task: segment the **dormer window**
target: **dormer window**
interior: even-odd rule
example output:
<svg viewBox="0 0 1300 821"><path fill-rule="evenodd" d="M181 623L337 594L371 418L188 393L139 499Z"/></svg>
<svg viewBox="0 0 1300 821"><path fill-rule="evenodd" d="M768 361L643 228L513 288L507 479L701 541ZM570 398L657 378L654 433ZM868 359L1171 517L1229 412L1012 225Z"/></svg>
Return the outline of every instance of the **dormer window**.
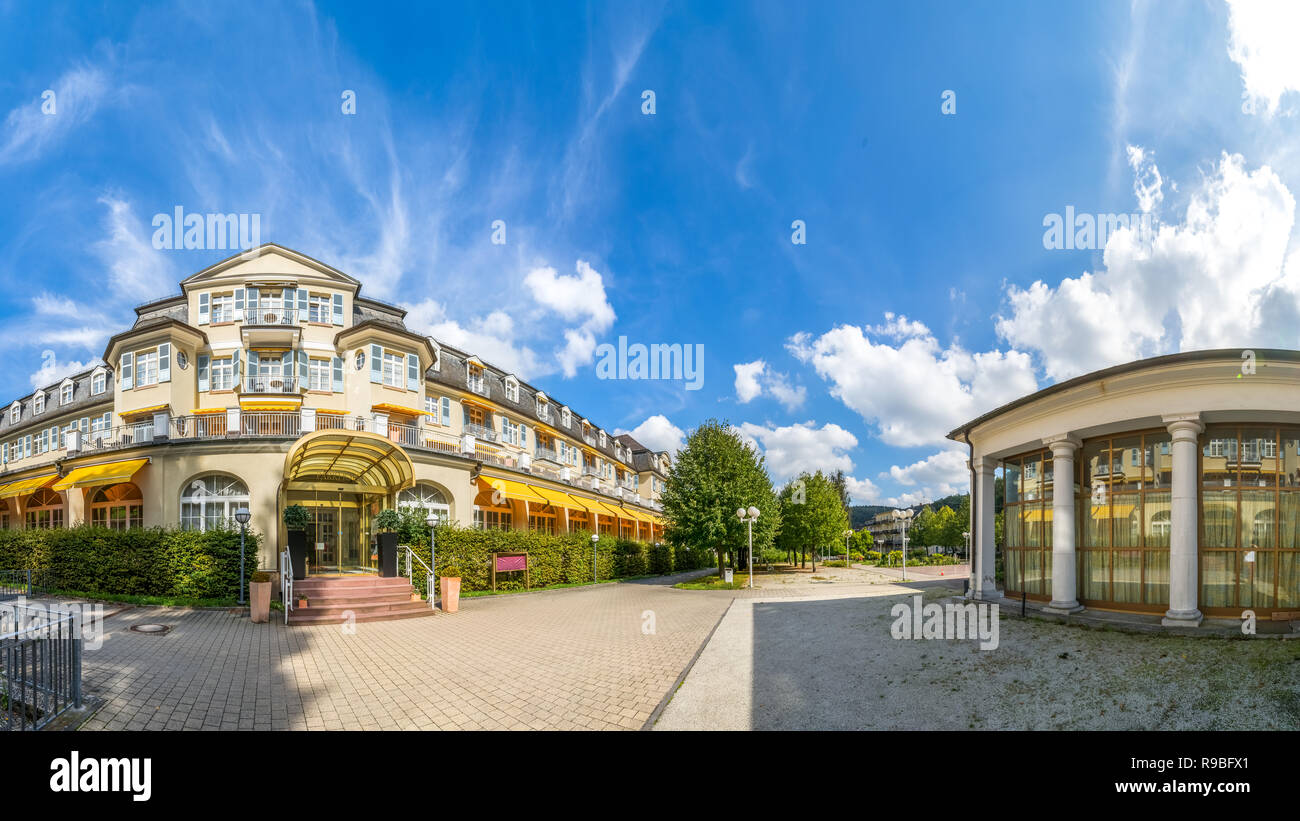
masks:
<svg viewBox="0 0 1300 821"><path fill-rule="evenodd" d="M69 404L73 401L74 395L74 384L71 380L67 380L61 385L60 394L60 404L65 405Z"/></svg>
<svg viewBox="0 0 1300 821"><path fill-rule="evenodd" d="M505 378L505 388L506 398L511 401L515 402L519 402L519 382L512 376Z"/></svg>
<svg viewBox="0 0 1300 821"><path fill-rule="evenodd" d="M599 443L601 447L605 447L607 443L607 439L606 434L602 429L599 433Z"/></svg>
<svg viewBox="0 0 1300 821"><path fill-rule="evenodd" d="M91 391L92 395L97 395L103 393L106 389L106 373L103 369L93 372L91 379Z"/></svg>
<svg viewBox="0 0 1300 821"><path fill-rule="evenodd" d="M42 414L45 408L45 393L38 391L33 398L33 414Z"/></svg>
<svg viewBox="0 0 1300 821"><path fill-rule="evenodd" d="M536 401L536 411L538 418L545 421L549 421L550 417L549 405L543 395L539 394Z"/></svg>
<svg viewBox="0 0 1300 821"><path fill-rule="evenodd" d="M21 404L18 400L12 403L10 410L10 422L12 426L19 423L21 415Z"/></svg>
<svg viewBox="0 0 1300 821"><path fill-rule="evenodd" d="M561 424L565 427L572 427L572 417L571 412L567 407L562 409L561 414Z"/></svg>
<svg viewBox="0 0 1300 821"><path fill-rule="evenodd" d="M470 391L483 396L488 396L488 391L484 376L484 370L481 364L471 360L467 362L467 385Z"/></svg>

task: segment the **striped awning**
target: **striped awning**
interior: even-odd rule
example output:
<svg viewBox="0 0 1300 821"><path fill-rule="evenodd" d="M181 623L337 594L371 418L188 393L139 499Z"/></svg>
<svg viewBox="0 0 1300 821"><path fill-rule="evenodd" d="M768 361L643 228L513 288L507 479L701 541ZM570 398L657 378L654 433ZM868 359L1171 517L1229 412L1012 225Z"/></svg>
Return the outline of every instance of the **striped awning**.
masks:
<svg viewBox="0 0 1300 821"><path fill-rule="evenodd" d="M386 438L370 432L324 429L305 435L297 441L286 457L283 476L288 481L313 481L346 482L395 492L414 485L414 471L410 458L400 446Z"/></svg>
<svg viewBox="0 0 1300 821"><path fill-rule="evenodd" d="M519 501L524 501L536 504L548 504L547 500L528 485L503 478L480 476L477 481L481 492L494 494L498 492L506 498Z"/></svg>
<svg viewBox="0 0 1300 821"><path fill-rule="evenodd" d="M300 409L300 403L283 402L245 401L241 400L240 405L242 411L296 411Z"/></svg>
<svg viewBox="0 0 1300 821"><path fill-rule="evenodd" d="M192 415L206 415L223 414L228 410L224 408L214 408L196 409L192 411Z"/></svg>
<svg viewBox="0 0 1300 821"><path fill-rule="evenodd" d="M61 491L74 487L82 488L116 484L130 481L136 472L147 463L149 459L133 459L75 468L51 486L54 490Z"/></svg>
<svg viewBox="0 0 1300 821"><path fill-rule="evenodd" d="M125 418L146 414L150 414L170 408L168 403L120 412L118 415Z"/></svg>
<svg viewBox="0 0 1300 821"><path fill-rule="evenodd" d="M414 408L392 404L384 403L372 405L371 410L386 413L395 413L414 416L421 416L424 412Z"/></svg>

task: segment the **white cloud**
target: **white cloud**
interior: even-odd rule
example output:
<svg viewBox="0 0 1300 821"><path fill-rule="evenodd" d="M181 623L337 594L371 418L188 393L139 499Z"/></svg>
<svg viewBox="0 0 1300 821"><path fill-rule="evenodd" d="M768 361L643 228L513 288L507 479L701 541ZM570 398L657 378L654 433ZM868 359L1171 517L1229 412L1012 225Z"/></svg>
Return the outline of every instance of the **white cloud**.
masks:
<svg viewBox="0 0 1300 821"><path fill-rule="evenodd" d="M33 389L45 388L59 382L66 377L86 370L101 360L93 359L82 361L59 361L52 350L44 353L41 368L30 375L29 380Z"/></svg>
<svg viewBox="0 0 1300 821"><path fill-rule="evenodd" d="M1135 229L1120 229L1108 237L1101 271L1064 279L1054 288L1038 280L1024 290L1013 285L1007 289L1008 313L996 320L997 333L1014 347L1038 351L1048 378L1056 380L1146 356L1181 350L1244 346L1298 347L1300 335L1300 265L1284 263L1294 221L1295 199L1276 173L1266 165L1248 172L1240 155L1224 155L1216 168L1190 196L1184 220L1178 224L1163 223L1146 242Z"/></svg>
<svg viewBox="0 0 1300 821"><path fill-rule="evenodd" d="M901 446L944 444L946 434L958 425L990 409L1036 389L1037 385L1029 355L1017 351L970 353L954 343L944 348L924 324L886 313L886 325L869 328L841 325L816 338L806 333L795 334L786 346L794 356L812 365L819 376L831 383L831 394L878 428L880 438L887 444ZM873 335L892 339L896 344L871 339Z"/></svg>
<svg viewBox="0 0 1300 821"><path fill-rule="evenodd" d="M41 95L11 110L5 117L3 132L7 137L0 145L0 165L28 161L36 158L64 139L78 127L90 119L112 93L110 82L102 69L91 66L80 66L64 73L48 90L54 92L52 113L45 113L43 107L47 101Z"/></svg>
<svg viewBox="0 0 1300 821"><path fill-rule="evenodd" d="M1296 46L1300 35L1300 6L1291 0L1228 0L1229 14L1228 54L1240 67L1245 96L1256 104L1263 103L1268 117L1278 112L1283 94L1300 90L1300 49Z"/></svg>
<svg viewBox="0 0 1300 821"><path fill-rule="evenodd" d="M447 317L445 307L435 300L427 299L408 307L407 327L467 352L478 356L490 363L525 380L536 378L546 373L535 351L517 340L514 322L510 315L503 311L494 311L485 316L472 319L467 326Z"/></svg>
<svg viewBox="0 0 1300 821"><path fill-rule="evenodd" d="M776 482L781 483L804 472L833 472L840 469L849 474L855 467L848 452L858 445L857 437L835 423L826 423L820 428L815 427L815 422L810 421L786 426L762 426L744 422L736 428L740 436L754 445L765 455L768 472Z"/></svg>
<svg viewBox="0 0 1300 821"><path fill-rule="evenodd" d="M584 260L579 259L576 264L577 276L559 275L553 267L545 266L532 269L524 278L524 284L538 304L554 312L567 321L579 324L564 331L565 345L556 354L564 376L572 377L579 367L590 362L595 348L595 334L608 330L617 317L607 298L602 275Z"/></svg>
<svg viewBox="0 0 1300 821"><path fill-rule="evenodd" d="M918 493L930 500L966 491L969 485L968 452L963 446L952 446L939 451L924 459L907 466L892 465L887 475L900 485L917 488Z"/></svg>
<svg viewBox="0 0 1300 821"><path fill-rule="evenodd" d="M801 406L806 399L806 388L792 385L787 375L770 369L764 360L759 359L752 362L733 365L735 376L734 385L738 401L743 404L747 403L767 392L771 395L788 410L794 410Z"/></svg>
<svg viewBox="0 0 1300 821"><path fill-rule="evenodd" d="M648 418L632 430L615 429L615 435L630 434L633 438L653 451L666 451L673 457L685 442L685 431L673 424L663 414L657 414Z"/></svg>
<svg viewBox="0 0 1300 821"><path fill-rule="evenodd" d="M166 295L174 291L178 280L169 261L164 256L166 252L153 249L150 230L135 217L130 203L111 195L104 195L98 199L108 210L106 221L107 237L94 244L94 250L109 272L113 293L140 302Z"/></svg>
<svg viewBox="0 0 1300 821"><path fill-rule="evenodd" d="M1145 150L1141 146L1127 145L1126 150L1130 167L1134 173L1133 191L1142 212L1149 213L1163 201L1163 180L1158 168Z"/></svg>

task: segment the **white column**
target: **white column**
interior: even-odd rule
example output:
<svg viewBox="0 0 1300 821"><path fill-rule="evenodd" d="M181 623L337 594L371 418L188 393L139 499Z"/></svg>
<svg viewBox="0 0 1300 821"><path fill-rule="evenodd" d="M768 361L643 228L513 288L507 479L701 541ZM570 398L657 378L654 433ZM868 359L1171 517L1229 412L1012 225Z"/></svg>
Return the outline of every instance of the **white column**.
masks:
<svg viewBox="0 0 1300 821"><path fill-rule="evenodd" d="M1075 515L1074 460L1080 441L1069 433L1043 439L1044 444L1052 450L1053 457L1052 538L1052 599L1046 610L1061 613L1074 613L1084 609L1077 600L1076 559L1076 520Z"/></svg>
<svg viewBox="0 0 1300 821"><path fill-rule="evenodd" d="M975 525L974 553L972 570L974 578L973 591L974 598L988 600L1002 598L1002 593L997 589L996 580L995 528L995 479L996 461L985 458L978 458L972 462L976 486L976 498L974 511Z"/></svg>
<svg viewBox="0 0 1300 821"><path fill-rule="evenodd" d="M1164 416L1163 420L1172 437L1171 460L1172 465L1170 555L1170 604L1161 624L1177 627L1197 627L1203 618L1198 608L1198 500L1199 494L1198 459L1199 435L1204 429L1199 413Z"/></svg>

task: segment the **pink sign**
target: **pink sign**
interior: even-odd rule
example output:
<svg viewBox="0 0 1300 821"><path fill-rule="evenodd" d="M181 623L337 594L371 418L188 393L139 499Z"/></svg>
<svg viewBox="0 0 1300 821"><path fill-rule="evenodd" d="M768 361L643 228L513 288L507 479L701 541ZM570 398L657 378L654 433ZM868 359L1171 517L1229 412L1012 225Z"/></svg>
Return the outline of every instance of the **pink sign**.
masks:
<svg viewBox="0 0 1300 821"><path fill-rule="evenodd" d="M496 569L498 572L519 571L526 569L527 561L527 556L523 555L516 555L512 556L496 556Z"/></svg>

